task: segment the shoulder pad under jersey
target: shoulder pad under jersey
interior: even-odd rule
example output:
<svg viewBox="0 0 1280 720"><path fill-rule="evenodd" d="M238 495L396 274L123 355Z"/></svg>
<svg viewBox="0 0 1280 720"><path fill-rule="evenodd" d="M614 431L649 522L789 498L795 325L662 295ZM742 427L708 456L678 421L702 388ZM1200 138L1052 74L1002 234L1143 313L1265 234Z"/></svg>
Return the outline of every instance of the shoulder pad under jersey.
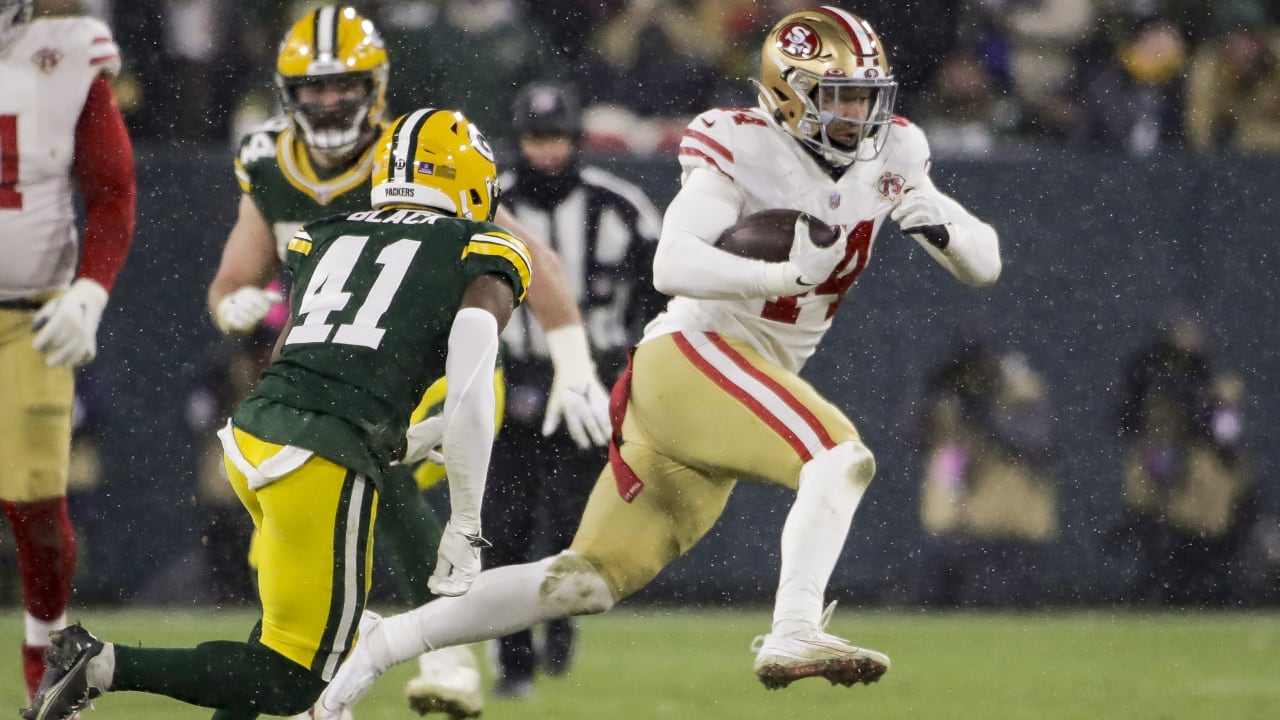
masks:
<svg viewBox="0 0 1280 720"><path fill-rule="evenodd" d="M707 168L732 179L734 175L734 154L737 138L743 129L769 127L768 121L759 110L752 108L736 109L712 109L697 116L688 125L679 147L679 160L685 172L697 167Z"/></svg>
<svg viewBox="0 0 1280 720"><path fill-rule="evenodd" d="M278 165L278 139L280 134L290 126L287 118L280 116L271 119L257 126L242 137L234 163L237 180L243 192L249 193L253 186L253 180L255 167L265 162L271 165Z"/></svg>
<svg viewBox="0 0 1280 720"><path fill-rule="evenodd" d="M51 77L62 67L88 70L92 77L104 72L113 77L121 70L121 58L119 49L108 26L94 17L47 17L32 21L19 38L18 42L31 48L30 60Z"/></svg>

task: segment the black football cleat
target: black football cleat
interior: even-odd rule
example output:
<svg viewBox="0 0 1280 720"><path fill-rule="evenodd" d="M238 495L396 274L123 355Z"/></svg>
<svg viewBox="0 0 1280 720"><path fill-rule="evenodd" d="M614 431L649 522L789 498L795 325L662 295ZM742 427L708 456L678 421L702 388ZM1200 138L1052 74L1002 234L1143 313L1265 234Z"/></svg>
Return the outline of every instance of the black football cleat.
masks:
<svg viewBox="0 0 1280 720"><path fill-rule="evenodd" d="M29 707L19 711L23 720L68 720L89 705L92 700L101 695L102 690L91 685L88 678L88 663L103 651L105 644L77 623L66 628L50 634L51 646L46 652L46 669L42 680Z"/></svg>

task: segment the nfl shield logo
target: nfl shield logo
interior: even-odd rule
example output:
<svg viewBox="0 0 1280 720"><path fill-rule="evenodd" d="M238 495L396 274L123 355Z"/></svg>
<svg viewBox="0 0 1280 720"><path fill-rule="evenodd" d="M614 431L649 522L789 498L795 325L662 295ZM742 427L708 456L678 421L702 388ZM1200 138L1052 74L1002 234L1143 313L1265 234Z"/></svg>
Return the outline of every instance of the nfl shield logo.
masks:
<svg viewBox="0 0 1280 720"><path fill-rule="evenodd" d="M838 192L832 192L828 198L828 204L830 209L836 209L840 206L842 198L841 194Z"/></svg>

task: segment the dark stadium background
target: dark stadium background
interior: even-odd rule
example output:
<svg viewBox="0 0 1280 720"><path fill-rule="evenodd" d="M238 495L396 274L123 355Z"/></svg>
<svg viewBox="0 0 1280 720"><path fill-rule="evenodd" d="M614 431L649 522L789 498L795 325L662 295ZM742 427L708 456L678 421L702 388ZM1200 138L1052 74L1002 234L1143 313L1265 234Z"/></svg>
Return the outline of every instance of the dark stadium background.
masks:
<svg viewBox="0 0 1280 720"><path fill-rule="evenodd" d="M957 329L981 328L1023 350L1048 381L1055 418L1053 471L1059 484L1062 530L1046 577L1066 604L1107 602L1115 596L1125 570L1102 557L1102 538L1120 514L1120 448L1113 420L1125 358L1150 337L1171 300L1194 307L1207 329L1209 351L1218 368L1238 370L1247 385L1246 443L1265 509L1276 514L1280 492L1271 478L1280 463L1280 280L1278 243L1280 164L1267 157L1155 157L1144 159L1051 150L986 160L938 160L933 171L936 182L1000 231L1005 268L999 284L981 292L961 286L890 225L878 237L870 266L845 300L830 336L803 373L852 417L879 458L879 475L857 518L829 594L871 604L900 602L909 586L920 538L916 500L921 470L910 427L925 370L945 351ZM175 577L200 541L193 487L193 442L182 419L185 384L217 335L205 311L205 297L239 198L227 150L138 143L138 228L135 244L104 318L98 367L116 387L105 438L105 477L77 519L84 551L76 593L81 601L132 602L140 588ZM724 520L700 546L643 593L643 600L766 601L775 589L778 535L790 495L746 484L734 495ZM674 156L652 159L600 160L643 186L661 207L675 193L679 178ZM175 586L171 597L179 603L191 592Z"/></svg>

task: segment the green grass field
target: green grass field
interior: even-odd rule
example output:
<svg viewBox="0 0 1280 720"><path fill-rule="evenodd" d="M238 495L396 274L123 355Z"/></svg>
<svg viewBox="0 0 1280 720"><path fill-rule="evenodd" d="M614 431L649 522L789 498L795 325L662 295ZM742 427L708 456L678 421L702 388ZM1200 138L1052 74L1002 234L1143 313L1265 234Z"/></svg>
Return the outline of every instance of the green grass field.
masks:
<svg viewBox="0 0 1280 720"><path fill-rule="evenodd" d="M534 698L524 701L489 701L484 717L490 720L524 718L581 719L656 719L807 720L811 718L1004 720L1107 719L1134 720L1272 720L1280 716L1280 614L1113 613L993 614L837 611L831 630L892 656L894 669L877 685L847 689L808 679L782 691L766 691L754 681L748 645L768 624L763 611L701 611L635 607L580 621L581 641L577 664L567 677L539 679ZM103 639L154 646L189 646L208 638L240 638L254 621L247 612L87 611L73 615ZM208 718L210 712L165 699L125 693L102 697L82 720L178 720ZM383 678L356 711L357 720L416 718L401 699L401 686L415 669L410 662ZM0 687L0 704L15 709L25 703L17 650L23 621L17 611L0 612L0 632L12 653Z"/></svg>

